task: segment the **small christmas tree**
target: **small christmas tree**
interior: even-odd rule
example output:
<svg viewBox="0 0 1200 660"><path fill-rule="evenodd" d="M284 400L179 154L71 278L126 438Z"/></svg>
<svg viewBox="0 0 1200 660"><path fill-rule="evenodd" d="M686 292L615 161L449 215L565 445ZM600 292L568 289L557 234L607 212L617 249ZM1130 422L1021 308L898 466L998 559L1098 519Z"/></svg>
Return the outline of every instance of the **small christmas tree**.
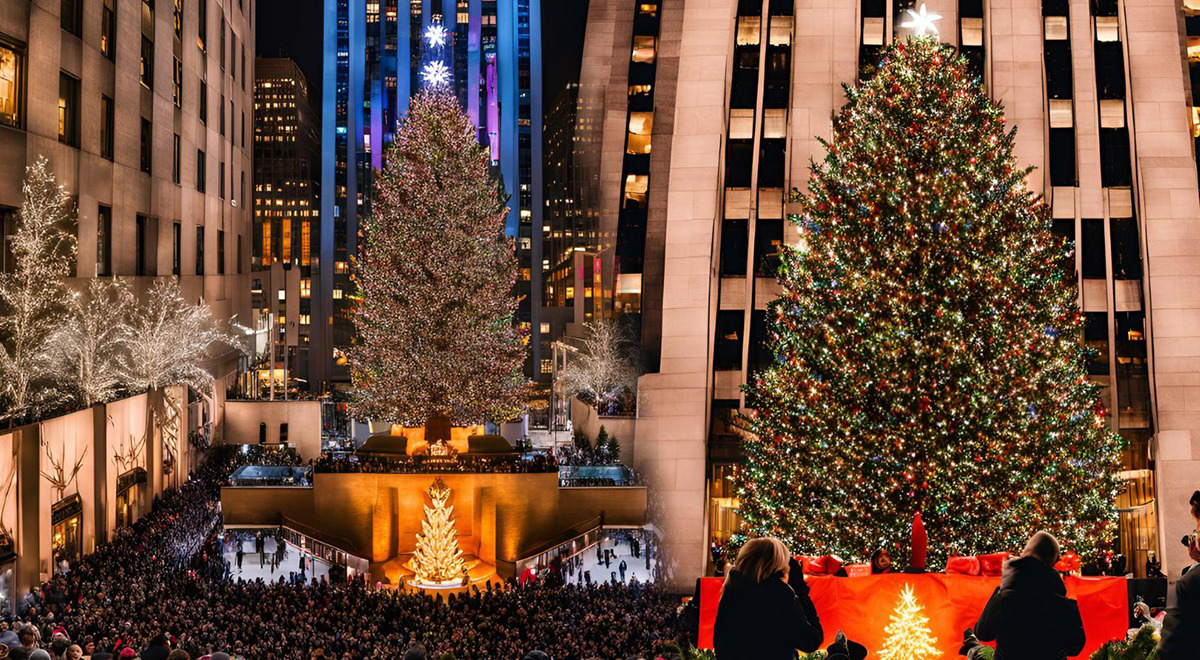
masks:
<svg viewBox="0 0 1200 660"><path fill-rule="evenodd" d="M941 657L942 653L936 647L937 641L928 627L928 618L922 615L923 608L918 602L910 585L906 584L901 592L899 601L891 617L891 622L884 628L887 635L883 648L879 652L879 660L930 660Z"/></svg>
<svg viewBox="0 0 1200 660"><path fill-rule="evenodd" d="M428 492L432 501L432 506L424 505L425 519L422 523L422 532L417 535L417 543L412 559L412 565L418 582L428 584L445 584L460 580L465 568L452 517L453 506L447 504L451 491L439 477L431 486Z"/></svg>

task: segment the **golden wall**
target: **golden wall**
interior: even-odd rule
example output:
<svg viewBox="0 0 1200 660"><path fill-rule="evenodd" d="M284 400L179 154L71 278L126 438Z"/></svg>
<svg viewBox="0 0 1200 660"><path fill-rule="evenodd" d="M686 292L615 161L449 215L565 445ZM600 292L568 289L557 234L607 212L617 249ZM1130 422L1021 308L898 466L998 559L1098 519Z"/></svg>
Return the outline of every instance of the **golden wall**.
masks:
<svg viewBox="0 0 1200 660"><path fill-rule="evenodd" d="M502 577L511 575L513 562L574 526L603 514L608 525L640 525L645 522L646 491L645 487L559 488L557 474L335 474L317 473L312 488L223 487L222 502L225 524L275 526L287 517L317 530L333 543L376 564L413 551L428 500L427 489L438 476L451 488L456 530L464 551L496 566Z"/></svg>

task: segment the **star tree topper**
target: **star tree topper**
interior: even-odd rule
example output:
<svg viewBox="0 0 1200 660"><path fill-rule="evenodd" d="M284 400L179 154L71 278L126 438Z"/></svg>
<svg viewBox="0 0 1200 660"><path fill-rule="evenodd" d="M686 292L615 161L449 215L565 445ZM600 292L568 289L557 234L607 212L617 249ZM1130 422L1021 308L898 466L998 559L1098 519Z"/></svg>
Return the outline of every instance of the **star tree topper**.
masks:
<svg viewBox="0 0 1200 660"><path fill-rule="evenodd" d="M901 28L912 28L914 36L940 36L935 22L943 17L939 14L927 12L926 3L922 3L918 10L910 9L905 10L909 17L901 24Z"/></svg>

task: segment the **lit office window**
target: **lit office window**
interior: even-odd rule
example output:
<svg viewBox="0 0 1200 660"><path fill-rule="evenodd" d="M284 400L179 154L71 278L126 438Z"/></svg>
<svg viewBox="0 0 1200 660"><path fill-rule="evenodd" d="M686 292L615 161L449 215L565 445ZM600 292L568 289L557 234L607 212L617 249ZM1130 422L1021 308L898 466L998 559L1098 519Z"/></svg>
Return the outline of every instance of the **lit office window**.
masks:
<svg viewBox="0 0 1200 660"><path fill-rule="evenodd" d="M656 55L656 38L652 36L633 36L633 43L632 62L649 64L654 63Z"/></svg>
<svg viewBox="0 0 1200 660"><path fill-rule="evenodd" d="M632 154L649 154L651 150L651 136L653 124L653 112L630 112L629 119L627 153Z"/></svg>
<svg viewBox="0 0 1200 660"><path fill-rule="evenodd" d="M12 126L19 126L20 118L20 80L23 55L8 46L0 45L0 123Z"/></svg>

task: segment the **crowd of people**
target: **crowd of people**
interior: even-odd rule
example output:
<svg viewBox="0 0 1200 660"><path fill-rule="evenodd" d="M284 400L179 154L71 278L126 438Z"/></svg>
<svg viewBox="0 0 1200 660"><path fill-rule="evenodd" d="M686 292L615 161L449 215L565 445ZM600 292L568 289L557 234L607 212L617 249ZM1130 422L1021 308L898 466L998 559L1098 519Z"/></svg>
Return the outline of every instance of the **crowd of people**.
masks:
<svg viewBox="0 0 1200 660"><path fill-rule="evenodd" d="M172 651L171 660L222 659L222 653L245 658L402 658L412 645L420 642L430 660L451 652L457 660L477 658L518 659L537 648L559 660L624 658L653 650L660 642L675 639L677 598L653 586L515 584L444 599L411 592L373 589L362 581L300 585L281 579L272 582L232 580L221 551L228 542L220 533L219 484L246 458L238 452L215 446L208 461L181 490L163 494L150 513L70 569L31 592L7 626L13 657L27 658L38 647L54 660L72 657L67 650L73 643L83 658L129 657L162 660ZM24 650L18 632L31 642Z"/></svg>
<svg viewBox="0 0 1200 660"><path fill-rule="evenodd" d="M315 462L315 471L319 473L434 473L438 472L461 473L535 473L557 472L559 466L552 456L542 453L486 456L461 455L450 458L425 456L387 457L348 456L340 457L324 456Z"/></svg>

